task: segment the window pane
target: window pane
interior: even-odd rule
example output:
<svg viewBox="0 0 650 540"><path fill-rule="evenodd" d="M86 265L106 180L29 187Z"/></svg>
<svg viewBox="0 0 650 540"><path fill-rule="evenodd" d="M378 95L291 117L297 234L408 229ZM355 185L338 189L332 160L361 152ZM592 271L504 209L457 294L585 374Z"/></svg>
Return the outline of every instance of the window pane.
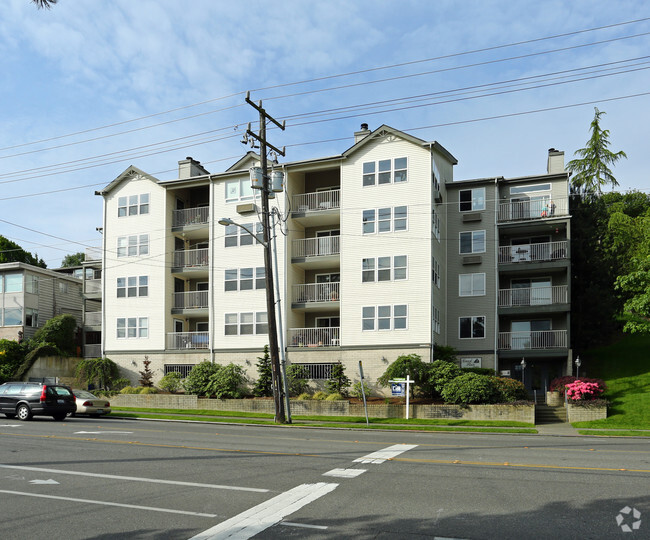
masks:
<svg viewBox="0 0 650 540"><path fill-rule="evenodd" d="M406 326L407 321L406 317L396 317L394 320L394 329L407 329L407 324Z"/></svg>
<svg viewBox="0 0 650 540"><path fill-rule="evenodd" d="M4 326L11 326L22 325L22 308L5 308L4 313Z"/></svg>
<svg viewBox="0 0 650 540"><path fill-rule="evenodd" d="M362 330L374 330L374 319L363 319L362 324Z"/></svg>
<svg viewBox="0 0 650 540"><path fill-rule="evenodd" d="M394 207L394 225L393 230L398 231L407 230L407 207L405 206Z"/></svg>
<svg viewBox="0 0 650 540"><path fill-rule="evenodd" d="M242 323L252 323L254 319L254 314L252 313L241 313L240 315L240 319Z"/></svg>
<svg viewBox="0 0 650 540"><path fill-rule="evenodd" d="M476 317L473 319L472 330L472 337L477 338L483 338L485 335L485 317Z"/></svg>
<svg viewBox="0 0 650 540"><path fill-rule="evenodd" d="M378 330L389 330L390 328L390 318L379 318L378 321Z"/></svg>
<svg viewBox="0 0 650 540"><path fill-rule="evenodd" d="M364 174L373 173L375 172L375 162L367 162L363 164L363 172Z"/></svg>
<svg viewBox="0 0 650 540"><path fill-rule="evenodd" d="M22 292L23 284L23 279L22 274L7 274L3 277L5 277L5 292L9 293L10 292Z"/></svg>
<svg viewBox="0 0 650 540"><path fill-rule="evenodd" d="M378 317L390 317L391 315L391 306L378 306Z"/></svg>
<svg viewBox="0 0 650 540"><path fill-rule="evenodd" d="M472 282L470 274L459 275L459 292L460 296L471 296L471 286Z"/></svg>
<svg viewBox="0 0 650 540"><path fill-rule="evenodd" d="M363 307L362 310L362 314L363 318L374 318L375 313L375 309L373 305L368 307Z"/></svg>
<svg viewBox="0 0 650 540"><path fill-rule="evenodd" d="M472 286L474 295L485 295L485 274L481 273L477 273L473 275L473 281Z"/></svg>
<svg viewBox="0 0 650 540"><path fill-rule="evenodd" d="M475 253L485 252L485 231L477 231L473 233L473 247L472 251Z"/></svg>
<svg viewBox="0 0 650 540"><path fill-rule="evenodd" d="M468 211L472 209L472 190L461 190L459 193L459 202L460 200L459 207L460 211Z"/></svg>
<svg viewBox="0 0 650 540"><path fill-rule="evenodd" d="M471 317L461 317L459 320L459 332L460 338L471 338Z"/></svg>
<svg viewBox="0 0 650 540"><path fill-rule="evenodd" d="M230 181L226 183L226 200L233 200L238 199L239 195L239 181Z"/></svg>
<svg viewBox="0 0 650 540"><path fill-rule="evenodd" d="M402 169L406 169L407 165L407 158L403 157L405 158L396 158L394 161L394 166L395 170Z"/></svg>
<svg viewBox="0 0 650 540"><path fill-rule="evenodd" d="M397 317L405 317L407 314L407 306L405 305L395 305L393 309L394 311L394 316Z"/></svg>
<svg viewBox="0 0 650 540"><path fill-rule="evenodd" d="M225 320L226 324L237 324L238 320L238 316L235 312L230 314L226 314L225 316Z"/></svg>
<svg viewBox="0 0 650 540"><path fill-rule="evenodd" d="M381 172L391 171L391 161L390 159L388 160L383 160L379 161L378 166L378 170Z"/></svg>
<svg viewBox="0 0 650 540"><path fill-rule="evenodd" d="M472 233L466 233L460 233L460 254L468 253L472 253Z"/></svg>
<svg viewBox="0 0 650 540"><path fill-rule="evenodd" d="M476 211L477 210L485 210L485 188L478 188L473 190L472 191L472 209Z"/></svg>
<svg viewBox="0 0 650 540"><path fill-rule="evenodd" d="M375 232L375 210L363 210L363 234L371 234Z"/></svg>
<svg viewBox="0 0 650 540"><path fill-rule="evenodd" d="M242 180L241 187L240 185L241 194L241 198L242 200L246 199L250 199L253 198L253 189L251 183L249 179L245 179L247 180Z"/></svg>

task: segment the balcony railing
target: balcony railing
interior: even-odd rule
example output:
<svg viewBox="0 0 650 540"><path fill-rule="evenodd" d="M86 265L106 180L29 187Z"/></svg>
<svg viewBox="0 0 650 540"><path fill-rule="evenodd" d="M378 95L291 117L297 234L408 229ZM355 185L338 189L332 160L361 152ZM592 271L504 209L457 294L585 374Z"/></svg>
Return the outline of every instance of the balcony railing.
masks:
<svg viewBox="0 0 650 540"><path fill-rule="evenodd" d="M102 322L102 314L101 310L96 312L85 312L84 319L84 324L87 326L101 326Z"/></svg>
<svg viewBox="0 0 650 540"><path fill-rule="evenodd" d="M340 208L340 189L333 190L323 191L296 195L292 197L293 210L299 212L314 212Z"/></svg>
<svg viewBox="0 0 650 540"><path fill-rule="evenodd" d="M549 261L564 259L568 258L568 241L561 241L541 243L506 246L499 246L499 263L522 262Z"/></svg>
<svg viewBox="0 0 650 540"><path fill-rule="evenodd" d="M340 295L340 283L336 282L326 283L304 284L293 285L292 292L292 303L298 303L327 302L334 302L339 301Z"/></svg>
<svg viewBox="0 0 650 540"><path fill-rule="evenodd" d="M99 358L102 356L101 351L101 344L84 344L83 349L83 354L84 358Z"/></svg>
<svg viewBox="0 0 650 540"><path fill-rule="evenodd" d="M84 281L84 294L97 294L101 293L101 279L89 279Z"/></svg>
<svg viewBox="0 0 650 540"><path fill-rule="evenodd" d="M177 268L186 267L208 267L208 248L202 248L198 249L173 251L173 267Z"/></svg>
<svg viewBox="0 0 650 540"><path fill-rule="evenodd" d="M552 199L514 200L499 204L499 209L498 222L545 219L568 214L568 204L567 199L550 200Z"/></svg>
<svg viewBox="0 0 650 540"><path fill-rule="evenodd" d="M174 350L199 349L209 349L209 332L175 332L167 334L167 349Z"/></svg>
<svg viewBox="0 0 650 540"><path fill-rule="evenodd" d="M498 306L502 307L535 306L541 305L562 304L568 303L568 289L567 285L560 285L557 286L503 289L499 289Z"/></svg>
<svg viewBox="0 0 650 540"><path fill-rule="evenodd" d="M336 255L340 254L340 236L326 236L322 237L294 240L292 246L293 250L292 253L293 257L312 257Z"/></svg>
<svg viewBox="0 0 650 540"><path fill-rule="evenodd" d="M548 349L567 348L567 330L549 330L547 331L530 331L508 332L499 332L498 339L498 348L501 350L521 350Z"/></svg>
<svg viewBox="0 0 650 540"><path fill-rule="evenodd" d="M339 334L340 336L340 327L327 327L325 328L295 328L289 329L288 345L295 347L325 347L340 346Z"/></svg>
<svg viewBox="0 0 650 540"><path fill-rule="evenodd" d="M179 210L174 210L173 212L172 227L178 227L190 225L198 225L207 224L209 221L209 206L204 206L202 207L198 207Z"/></svg>
<svg viewBox="0 0 650 540"><path fill-rule="evenodd" d="M208 291L191 291L187 292L173 293L173 309L197 309L208 308Z"/></svg>

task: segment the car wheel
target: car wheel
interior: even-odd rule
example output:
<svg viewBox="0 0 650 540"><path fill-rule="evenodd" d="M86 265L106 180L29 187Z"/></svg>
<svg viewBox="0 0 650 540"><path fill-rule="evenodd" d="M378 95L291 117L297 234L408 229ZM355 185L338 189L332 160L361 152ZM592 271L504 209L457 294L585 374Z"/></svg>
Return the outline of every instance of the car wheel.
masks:
<svg viewBox="0 0 650 540"><path fill-rule="evenodd" d="M53 415L54 420L58 421L62 421L66 418L67 414L68 413L58 413L60 414Z"/></svg>
<svg viewBox="0 0 650 540"><path fill-rule="evenodd" d="M10 419L15 418L16 414L14 413L5 413L5 416Z"/></svg>
<svg viewBox="0 0 650 540"><path fill-rule="evenodd" d="M28 405L24 404L20 404L17 408L16 410L16 414L19 420L24 421L29 420L32 418L32 414L30 409Z"/></svg>

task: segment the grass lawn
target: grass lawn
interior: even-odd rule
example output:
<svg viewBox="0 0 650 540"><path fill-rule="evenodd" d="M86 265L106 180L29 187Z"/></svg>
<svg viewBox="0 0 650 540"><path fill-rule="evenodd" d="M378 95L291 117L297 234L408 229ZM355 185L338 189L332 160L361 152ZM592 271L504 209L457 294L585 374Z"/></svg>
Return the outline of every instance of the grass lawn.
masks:
<svg viewBox="0 0 650 540"><path fill-rule="evenodd" d="M627 335L618 341L610 345L593 349L584 354L584 363L588 377L600 378L604 379L608 387L604 397L610 401L607 419L584 422L576 422L572 425L577 428L642 429L650 429L650 336Z"/></svg>

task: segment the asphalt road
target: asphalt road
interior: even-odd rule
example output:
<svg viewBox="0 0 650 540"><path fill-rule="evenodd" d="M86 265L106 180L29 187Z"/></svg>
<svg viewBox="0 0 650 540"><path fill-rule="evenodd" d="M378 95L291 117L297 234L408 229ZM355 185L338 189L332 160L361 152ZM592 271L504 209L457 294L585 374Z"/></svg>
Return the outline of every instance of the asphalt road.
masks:
<svg viewBox="0 0 650 540"><path fill-rule="evenodd" d="M243 426L133 420L72 418L60 423L44 417L26 423L0 418L0 538L21 539L208 538L462 538L466 539L587 538L650 538L650 439L555 437L537 435L391 432Z"/></svg>

